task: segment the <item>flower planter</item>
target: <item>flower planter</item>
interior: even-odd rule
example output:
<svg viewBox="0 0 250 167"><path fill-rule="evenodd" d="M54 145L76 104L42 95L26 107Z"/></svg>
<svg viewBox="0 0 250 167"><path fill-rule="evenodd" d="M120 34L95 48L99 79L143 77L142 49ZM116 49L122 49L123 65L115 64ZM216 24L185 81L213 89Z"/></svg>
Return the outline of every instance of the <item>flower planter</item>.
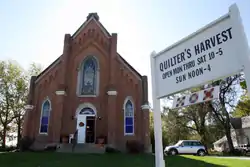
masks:
<svg viewBox="0 0 250 167"><path fill-rule="evenodd" d="M67 138L66 136L62 138L62 142L64 143L68 143L68 136Z"/></svg>
<svg viewBox="0 0 250 167"><path fill-rule="evenodd" d="M103 138L98 138L98 144L104 144L105 139Z"/></svg>

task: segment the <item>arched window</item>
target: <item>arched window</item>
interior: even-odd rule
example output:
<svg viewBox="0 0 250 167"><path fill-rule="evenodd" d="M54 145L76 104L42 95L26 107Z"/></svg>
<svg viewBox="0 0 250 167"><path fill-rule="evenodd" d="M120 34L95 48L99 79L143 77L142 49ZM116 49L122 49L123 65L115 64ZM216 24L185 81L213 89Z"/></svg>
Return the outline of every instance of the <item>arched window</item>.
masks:
<svg viewBox="0 0 250 167"><path fill-rule="evenodd" d="M81 115L95 115L95 113L93 109L88 107L84 108L78 113Z"/></svg>
<svg viewBox="0 0 250 167"><path fill-rule="evenodd" d="M79 90L79 94L82 95L95 95L97 94L98 80L99 75L98 74L98 63L95 57L91 56L88 56L83 62L81 66L80 75L79 80L80 78L80 83L78 82L80 87Z"/></svg>
<svg viewBox="0 0 250 167"><path fill-rule="evenodd" d="M132 100L128 98L128 99L125 100L124 111L124 134L127 135L133 135L134 133L134 106Z"/></svg>
<svg viewBox="0 0 250 167"><path fill-rule="evenodd" d="M48 100L46 100L42 105L41 117L40 128L40 133L44 133L47 134L48 132L49 119L51 107L50 101Z"/></svg>

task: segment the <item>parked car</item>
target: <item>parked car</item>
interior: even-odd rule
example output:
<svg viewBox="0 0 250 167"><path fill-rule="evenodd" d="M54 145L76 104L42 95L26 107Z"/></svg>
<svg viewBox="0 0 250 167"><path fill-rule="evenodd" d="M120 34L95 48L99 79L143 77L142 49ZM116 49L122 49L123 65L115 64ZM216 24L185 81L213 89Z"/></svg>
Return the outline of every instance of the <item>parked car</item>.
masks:
<svg viewBox="0 0 250 167"><path fill-rule="evenodd" d="M186 154L191 154L195 155L204 156L207 154L207 151L205 147L200 141L196 140L180 140L174 145L165 147L164 152L165 154L169 155Z"/></svg>
<svg viewBox="0 0 250 167"><path fill-rule="evenodd" d="M240 145L235 147L235 150L239 151L244 155L250 154L250 144L242 144Z"/></svg>

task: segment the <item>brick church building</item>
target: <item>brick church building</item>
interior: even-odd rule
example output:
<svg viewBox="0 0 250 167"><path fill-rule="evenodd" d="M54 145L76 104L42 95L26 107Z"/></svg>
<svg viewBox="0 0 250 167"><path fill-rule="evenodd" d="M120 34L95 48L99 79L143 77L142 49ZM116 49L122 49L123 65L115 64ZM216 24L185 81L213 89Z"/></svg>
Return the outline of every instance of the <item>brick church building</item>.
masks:
<svg viewBox="0 0 250 167"><path fill-rule="evenodd" d="M127 141L132 140L140 141L147 149L150 145L148 94L147 76L143 76L136 71L117 51L117 33L110 34L100 22L97 13L90 13L85 21L73 35L66 34L64 40L63 53L48 67L40 75L31 77L28 101L23 128L23 136L28 136L33 138L40 143L56 143L69 142L73 134L78 130L77 138L79 143L96 143L98 137L105 137L106 144L112 145L119 149L124 149Z"/></svg>

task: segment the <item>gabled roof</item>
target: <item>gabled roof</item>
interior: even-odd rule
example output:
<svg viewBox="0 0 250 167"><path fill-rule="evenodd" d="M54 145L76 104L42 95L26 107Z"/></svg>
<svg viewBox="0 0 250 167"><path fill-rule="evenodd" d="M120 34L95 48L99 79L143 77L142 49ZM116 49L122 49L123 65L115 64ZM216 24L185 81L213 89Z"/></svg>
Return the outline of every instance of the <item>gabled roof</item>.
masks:
<svg viewBox="0 0 250 167"><path fill-rule="evenodd" d="M60 56L54 61L46 68L38 75L36 80L37 82L39 78L40 80L40 77L48 71L50 70L48 69L50 69L60 61L60 57L63 55Z"/></svg>
<svg viewBox="0 0 250 167"><path fill-rule="evenodd" d="M108 36L108 38L112 36L110 34L106 29L101 23L99 20L99 17L97 13L89 13L88 17L87 15L87 20L78 28L76 32L72 35L73 39L87 26L85 25L88 25L92 20L95 21L95 22L100 28L104 33L107 38Z"/></svg>
<svg viewBox="0 0 250 167"><path fill-rule="evenodd" d="M95 21L96 25L100 27L100 28L107 38L110 38L111 36L109 32L106 29L101 23L99 20L99 17L97 13L89 13L88 17L87 15L87 20L82 24L72 36L73 39L88 25L91 21ZM60 58L62 55L60 56L46 68L37 76L36 82L38 82L44 74L54 67L54 66L60 62ZM120 60L126 65L140 78L142 77L140 73L131 66L121 55L117 53L117 56L119 56Z"/></svg>
<svg viewBox="0 0 250 167"><path fill-rule="evenodd" d="M242 125L241 124L242 129L246 128L250 128L250 116L246 116L244 117L238 118L242 120L241 121ZM227 139L225 135L224 137L223 137L212 144L219 144L223 142L227 141ZM237 140L234 138L236 138L236 134L234 129L231 129L231 135L233 140Z"/></svg>
<svg viewBox="0 0 250 167"><path fill-rule="evenodd" d="M134 72L137 74L135 75L137 75L141 78L142 77L140 73L131 66L121 55L117 53L119 57L120 57L124 64L127 64L130 69Z"/></svg>

